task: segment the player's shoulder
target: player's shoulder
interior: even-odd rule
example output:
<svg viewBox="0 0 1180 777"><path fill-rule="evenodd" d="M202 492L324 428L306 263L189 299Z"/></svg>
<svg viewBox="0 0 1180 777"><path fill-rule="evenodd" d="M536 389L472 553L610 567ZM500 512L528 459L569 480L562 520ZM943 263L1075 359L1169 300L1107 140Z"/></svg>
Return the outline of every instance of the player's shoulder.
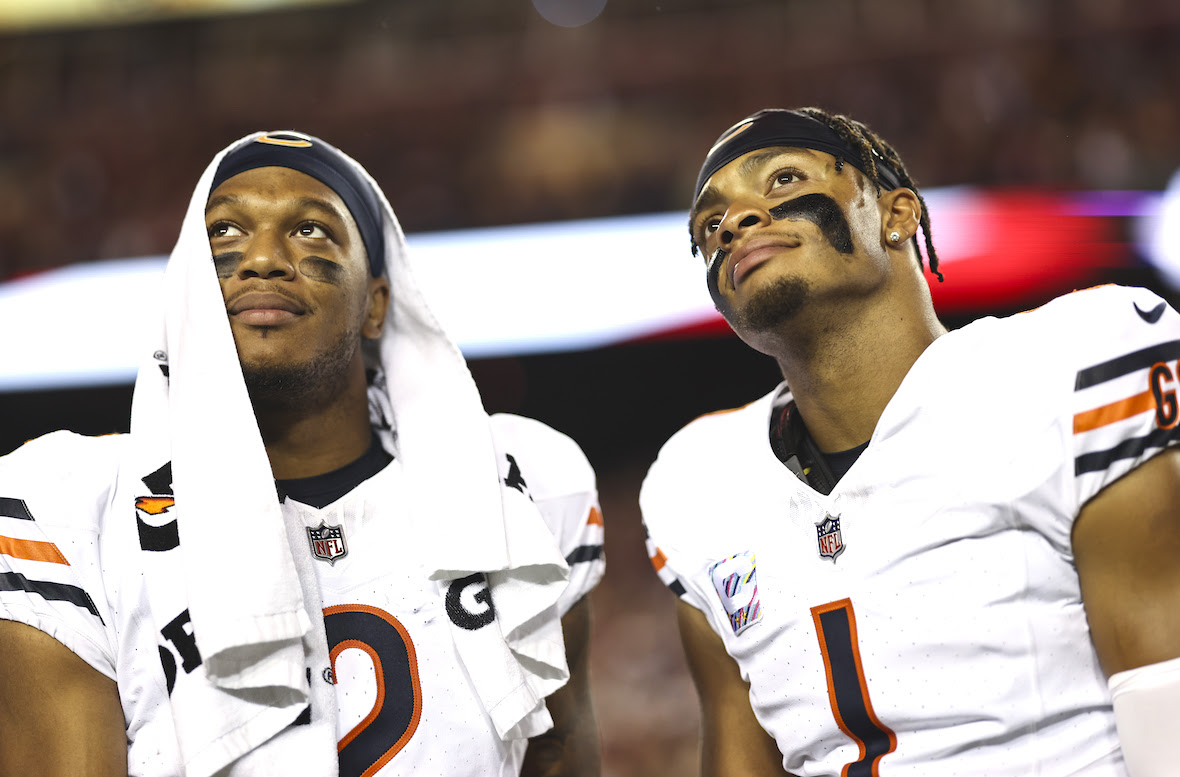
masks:
<svg viewBox="0 0 1180 777"><path fill-rule="evenodd" d="M59 430L31 439L10 453L0 457L0 466L4 471L55 472L86 476L85 473L93 473L98 478L102 478L102 473L116 470L121 459L128 448L130 436L123 434L90 436L64 430Z"/></svg>
<svg viewBox="0 0 1180 777"><path fill-rule="evenodd" d="M1009 319L1015 336L1024 336L1029 329L1033 335L1054 336L1060 340L1076 343L1083 353L1108 348L1118 351L1132 344L1175 339L1180 333L1180 316L1165 300L1150 289L1109 284L1062 295L1040 307Z"/></svg>
<svg viewBox="0 0 1180 777"><path fill-rule="evenodd" d="M1131 313L1133 308L1139 308L1141 313L1136 315L1146 314L1163 302L1166 307L1166 302L1155 292L1147 288L1114 284L1104 284L1063 294L1036 310L1057 311L1062 315L1073 314L1085 316L1089 312L1105 309L1125 308L1126 312ZM1147 309L1142 308L1146 303Z"/></svg>
<svg viewBox="0 0 1180 777"><path fill-rule="evenodd" d="M1108 361L1132 358L1136 354L1146 359L1166 360L1180 358L1180 316L1165 300L1146 288L1106 285L1064 294L1037 308L1010 317L981 319L951 333L957 348L941 350L946 379L959 381L958 368L1001 374L1025 376L1025 380L1010 381L1012 390L1030 391L1037 385L1055 397L1062 390L1073 390L1075 378L1091 369L1101 369ZM992 381L987 384L987 392L1003 390Z"/></svg>
<svg viewBox="0 0 1180 777"><path fill-rule="evenodd" d="M98 513L88 507L102 503L113 490L117 479L120 463L128 450L129 440L127 435L86 436L66 431L57 431L29 441L14 451L0 458L0 495L26 504L35 503L39 506L37 521L43 525L56 523L77 524Z"/></svg>
<svg viewBox="0 0 1180 777"><path fill-rule="evenodd" d="M661 544L667 542L666 533L681 534L691 516L717 508L731 500L731 491L720 484L744 481L755 472L761 473L773 462L774 469L781 469L769 447L769 424L773 406L791 397L781 383L775 390L749 404L733 409L713 412L696 418L674 434L662 447L642 482L639 500L645 523Z"/></svg>
<svg viewBox="0 0 1180 777"><path fill-rule="evenodd" d="M509 413L500 413L489 416L495 447L507 461L509 466L515 463L534 497L544 498L595 489L596 478L593 469L578 443L569 436L537 420Z"/></svg>
<svg viewBox="0 0 1180 777"><path fill-rule="evenodd" d="M772 405L790 399L784 383L767 394L740 407L714 411L695 418L670 437L660 450L658 456L649 473L648 478L668 472L678 479L694 471L705 472L714 470L718 456L724 454L729 462L736 455L768 446L769 422Z"/></svg>

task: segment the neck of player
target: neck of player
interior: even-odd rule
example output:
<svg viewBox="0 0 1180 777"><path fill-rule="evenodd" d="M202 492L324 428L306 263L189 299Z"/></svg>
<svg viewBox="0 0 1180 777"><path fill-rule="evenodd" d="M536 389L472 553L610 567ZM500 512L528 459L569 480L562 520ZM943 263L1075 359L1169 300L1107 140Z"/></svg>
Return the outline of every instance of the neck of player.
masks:
<svg viewBox="0 0 1180 777"><path fill-rule="evenodd" d="M288 404L255 399L255 413L274 477L281 480L315 476L338 469L360 458L367 450L371 441L371 428L364 368L359 357L351 364L338 390L325 397L309 398L305 401Z"/></svg>
<svg viewBox="0 0 1180 777"><path fill-rule="evenodd" d="M828 453L848 450L869 441L884 410L911 368L928 346L947 331L935 315L924 279L917 273L904 273L898 281L905 287L901 293L878 295L851 303L845 299L832 305L830 310L810 310L789 324L790 332L775 339L774 355L790 388L803 421L819 449Z"/></svg>

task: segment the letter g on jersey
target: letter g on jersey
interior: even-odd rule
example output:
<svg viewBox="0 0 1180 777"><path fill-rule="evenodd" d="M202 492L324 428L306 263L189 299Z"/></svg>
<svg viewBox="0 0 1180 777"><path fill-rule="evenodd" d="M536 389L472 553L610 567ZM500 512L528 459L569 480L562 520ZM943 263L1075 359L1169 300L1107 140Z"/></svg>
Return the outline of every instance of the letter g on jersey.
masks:
<svg viewBox="0 0 1180 777"><path fill-rule="evenodd" d="M455 625L468 630L476 630L493 622L495 618L495 611L490 589L483 573L476 573L466 577L454 580L448 588L445 599L446 610L450 619ZM468 596L464 593L471 587L479 587L472 595ZM471 600L477 608L469 608L465 600Z"/></svg>

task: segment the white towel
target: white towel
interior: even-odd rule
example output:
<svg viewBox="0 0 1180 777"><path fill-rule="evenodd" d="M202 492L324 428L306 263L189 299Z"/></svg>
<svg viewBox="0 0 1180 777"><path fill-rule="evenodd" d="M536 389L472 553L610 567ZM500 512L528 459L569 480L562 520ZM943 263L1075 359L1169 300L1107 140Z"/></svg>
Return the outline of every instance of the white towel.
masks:
<svg viewBox="0 0 1180 777"><path fill-rule="evenodd" d="M139 372L132 407L132 435L137 457L136 478L171 460L180 547L166 554L145 552L145 567L156 621L187 608L203 663L171 697L181 752L189 776L205 777L253 749L291 724L308 702L304 637L323 628L309 619L319 602L304 602L269 465L244 384L206 234L204 212L214 174L224 154L264 134L258 132L228 147L213 160L198 183L165 273L163 325ZM472 631L455 627L456 644L477 691L502 737L533 736L551 726L542 698L568 679L556 605L569 571L539 512L525 496L501 483L488 419L464 358L433 317L414 277L401 228L383 195L359 165L348 160L377 190L384 214L386 265L392 288L390 311L379 347L384 376L371 389L371 407L396 429L396 452L406 473L408 517L422 528L414 534L441 538L421 549L443 596L449 579L487 572L497 617L490 627ZM318 727L307 726L308 752L336 752ZM129 476L120 486L117 504L129 506L145 484Z"/></svg>

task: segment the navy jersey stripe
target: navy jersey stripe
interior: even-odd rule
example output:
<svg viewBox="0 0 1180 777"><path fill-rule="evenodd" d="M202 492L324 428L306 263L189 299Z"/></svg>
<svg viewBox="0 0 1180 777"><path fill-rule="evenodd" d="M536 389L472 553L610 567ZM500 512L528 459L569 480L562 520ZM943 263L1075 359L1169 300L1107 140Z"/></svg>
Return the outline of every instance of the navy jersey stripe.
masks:
<svg viewBox="0 0 1180 777"><path fill-rule="evenodd" d="M105 624L93 601L87 592L81 588L73 585L46 581L30 580L20 573L14 572L0 573L0 592L9 591L24 591L36 594L47 600L65 601L87 610Z"/></svg>
<svg viewBox="0 0 1180 777"><path fill-rule="evenodd" d="M602 557L603 553L603 545L583 545L574 549L565 559L568 565L572 565L596 560Z"/></svg>
<svg viewBox="0 0 1180 777"><path fill-rule="evenodd" d="M1116 461L1123 459L1137 457L1150 448L1162 448L1173 442L1180 441L1180 426L1169 429L1154 429L1146 435L1125 440L1110 449L1082 454L1075 458L1075 475L1079 476L1086 473L1105 470Z"/></svg>
<svg viewBox="0 0 1180 777"><path fill-rule="evenodd" d="M823 633L821 646L828 669L830 696L840 727L856 740L862 753L858 760L847 765L842 773L847 777L877 777L880 759L896 749L895 733L877 719L867 693L867 684L857 646L853 643L853 632L851 603L846 603L843 607L813 614L818 627Z"/></svg>
<svg viewBox="0 0 1180 777"><path fill-rule="evenodd" d="M177 520L173 520L161 526L155 526L148 524L137 516L137 526L141 547L144 551L155 551L160 552L170 550L179 546L179 537Z"/></svg>
<svg viewBox="0 0 1180 777"><path fill-rule="evenodd" d="M8 497L0 497L0 516L4 516L24 520L34 520L25 502L21 499Z"/></svg>
<svg viewBox="0 0 1180 777"><path fill-rule="evenodd" d="M142 478L142 481L152 494L174 496L172 485L173 475L172 477L171 461L167 462L157 470L149 475Z"/></svg>
<svg viewBox="0 0 1180 777"><path fill-rule="evenodd" d="M1173 340L1136 351L1078 371L1075 383L1075 391L1079 391L1142 369L1146 369L1157 363L1174 359L1180 359L1180 340Z"/></svg>
<svg viewBox="0 0 1180 777"><path fill-rule="evenodd" d="M674 579L670 583L666 583L668 588L679 597L685 596L687 592L683 584L678 579Z"/></svg>

